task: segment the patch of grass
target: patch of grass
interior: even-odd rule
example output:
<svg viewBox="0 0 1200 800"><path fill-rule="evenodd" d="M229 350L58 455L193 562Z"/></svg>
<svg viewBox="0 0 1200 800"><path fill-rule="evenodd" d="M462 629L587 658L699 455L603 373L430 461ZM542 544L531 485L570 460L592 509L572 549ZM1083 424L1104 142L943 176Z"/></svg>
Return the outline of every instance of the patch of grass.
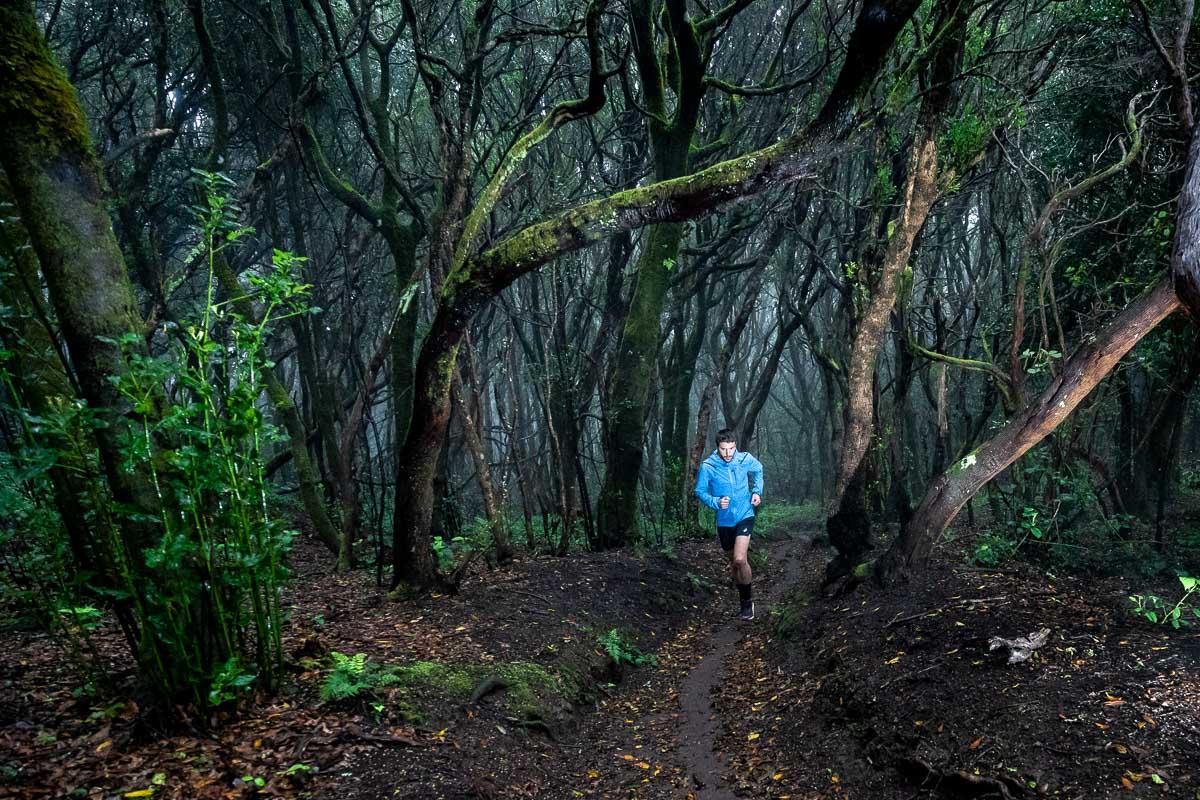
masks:
<svg viewBox="0 0 1200 800"><path fill-rule="evenodd" d="M706 577L689 571L686 576L690 586L694 592L703 592L709 594L714 594L717 590L717 586L710 580Z"/></svg>
<svg viewBox="0 0 1200 800"><path fill-rule="evenodd" d="M466 701L477 684L474 672L476 668L428 661L417 661L409 664L385 668L379 680L381 686L393 686L405 689L422 688L435 690L445 696L455 700Z"/></svg>

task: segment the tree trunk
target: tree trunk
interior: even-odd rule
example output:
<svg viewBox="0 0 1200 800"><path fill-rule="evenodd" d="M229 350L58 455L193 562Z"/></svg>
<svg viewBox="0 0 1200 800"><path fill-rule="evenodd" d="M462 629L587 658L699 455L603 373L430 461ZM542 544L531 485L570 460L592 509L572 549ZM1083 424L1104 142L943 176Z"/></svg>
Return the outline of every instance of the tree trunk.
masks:
<svg viewBox="0 0 1200 800"><path fill-rule="evenodd" d="M942 117L946 114L954 98L952 87L965 36L966 11L962 6L951 4L939 9L937 28L947 27L935 56L931 86L922 101L911 148L900 216L883 256L876 284L872 287L870 302L856 328L848 369L848 391L844 433L831 514L826 523L832 545L839 551L835 564L847 570L853 568L870 546L870 524L861 500L862 491L849 491L851 481L863 481L862 467L872 434L874 413L873 390L877 357L898 291L901 273L908 264L913 244L939 194L939 180L948 180L948 175L939 176L938 133ZM827 571L827 578L837 577Z"/></svg>
<svg viewBox="0 0 1200 800"><path fill-rule="evenodd" d="M60 344L54 335L48 311L44 306L37 260L18 221L0 221L0 254L10 263L11 273L0 284L0 303L12 311L1 327L2 346L10 351L14 370L10 376L18 396L10 399L19 407L24 407L35 415L44 416L53 412L52 400L70 398L76 393ZM55 464L46 470L54 492L54 502L67 537L74 565L99 571L102 582L113 574L111 563L92 532L87 511L81 501L89 495L83 482L90 469L85 459L52 433L42 430L37 432L37 444L58 449ZM9 193L5 180L0 175L0 207L6 207ZM11 327L13 340L6 335Z"/></svg>
<svg viewBox="0 0 1200 800"><path fill-rule="evenodd" d="M1151 290L1136 300L1074 353L1039 399L1013 418L997 435L935 479L927 491L913 518L877 565L877 577L884 583L903 577L926 561L934 542L973 495L989 481L1053 431L1089 394L1131 348L1164 319L1180 307L1169 278L1164 278ZM1180 246L1181 238L1177 233L1176 250L1186 250L1189 258L1200 254L1200 238Z"/></svg>
<svg viewBox="0 0 1200 800"><path fill-rule="evenodd" d="M491 467L477 424L477 415L473 410L481 407L478 392L467 392L461 374L456 370L452 394L464 435L464 443L472 460L484 507L485 514L492 537L497 560L502 563L511 560L513 552L503 510L495 489Z"/></svg>
<svg viewBox="0 0 1200 800"><path fill-rule="evenodd" d="M53 58L41 34L31 7L23 2L5 2L0 8L0 126L4 131L0 159L22 221L40 264L83 397L102 424L95 431L101 464L114 499L149 517L157 516L157 497L148 476L121 466L123 443L128 438L133 409L111 380L125 370L117 340L126 335L144 333L125 266L106 207L102 179L76 93ZM129 553L137 554L153 544L156 525L132 521L121 526ZM140 557L131 559L138 570L142 567Z"/></svg>
<svg viewBox="0 0 1200 800"><path fill-rule="evenodd" d="M636 267L637 282L613 367L606 408L605 444L606 462L605 478L599 495L597 515L597 545L602 549L621 547L638 536L637 487L642 465L646 409L660 336L660 319L670 270L678 255L682 231L680 223L652 226L647 235L647 241Z"/></svg>

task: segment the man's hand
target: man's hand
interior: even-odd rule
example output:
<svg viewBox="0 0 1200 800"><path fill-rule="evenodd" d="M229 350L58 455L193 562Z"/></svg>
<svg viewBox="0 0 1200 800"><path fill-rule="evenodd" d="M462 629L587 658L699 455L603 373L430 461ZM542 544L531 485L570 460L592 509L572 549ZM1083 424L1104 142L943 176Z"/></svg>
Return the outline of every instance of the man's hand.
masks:
<svg viewBox="0 0 1200 800"><path fill-rule="evenodd" d="M726 509L729 507L730 499L728 496L722 496L719 501L719 505L721 509Z"/></svg>
<svg viewBox="0 0 1200 800"><path fill-rule="evenodd" d="M751 498L751 502L752 506L756 507L761 504L761 498L759 494L753 493Z"/></svg>

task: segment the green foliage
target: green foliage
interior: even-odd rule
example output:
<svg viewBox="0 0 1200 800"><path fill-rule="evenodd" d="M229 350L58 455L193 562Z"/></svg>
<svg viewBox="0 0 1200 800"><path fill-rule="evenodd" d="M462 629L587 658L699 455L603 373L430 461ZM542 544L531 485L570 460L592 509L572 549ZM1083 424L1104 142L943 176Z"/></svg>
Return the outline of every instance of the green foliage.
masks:
<svg viewBox="0 0 1200 800"><path fill-rule="evenodd" d="M952 168L961 173L981 151L987 138L995 124L994 120L983 119L974 108L967 107L946 125L942 143L939 149L947 155L946 166Z"/></svg>
<svg viewBox="0 0 1200 800"><path fill-rule="evenodd" d="M474 553L480 553L488 551L492 547L493 535L490 524L485 517L475 516L463 525L462 535L432 537L431 546L438 569L443 573L450 573ZM502 513L501 518L504 525L508 526L507 515Z"/></svg>
<svg viewBox="0 0 1200 800"><path fill-rule="evenodd" d="M983 534L977 538L975 548L973 552L973 561L982 567L994 567L1011 558L1017 549L1016 543L1009 538L1001 534L990 532Z"/></svg>
<svg viewBox="0 0 1200 800"><path fill-rule="evenodd" d="M1153 250L1161 257L1168 257L1171 251L1174 237L1175 223L1174 214L1166 209L1158 209L1149 216L1143 231L1143 236Z"/></svg>
<svg viewBox="0 0 1200 800"><path fill-rule="evenodd" d="M23 421L25 445L1 459L0 513L17 521L21 536L0 532L0 551L21 563L16 575L42 574L58 588L25 589L42 597L52 628L83 635L98 623L99 606L115 607L125 620L141 676L165 708L183 702L201 710L229 702L253 684L274 688L282 665L280 585L287 575L283 560L293 534L269 511L273 501L264 476L266 448L280 437L263 416L265 373L272 367L266 343L272 325L288 316L308 312L302 301L308 288L292 277L301 259L276 251L269 266L248 269L245 290L261 309L261 320L243 319L215 291L216 259L249 232L236 224L237 210L224 194L232 182L220 175L198 173L203 203L193 208L196 220L194 256L208 263L205 304L170 324L149 351L143 334L133 331L110 342L121 351L124 371L109 378L132 410L120 444L118 469L146 479L153 494L136 508L116 501L108 491L92 442L98 421L81 402L50 398L47 411L35 416L24 407L6 361L0 361L0 380L11 403L6 413ZM78 482L87 492L71 499L82 508L86 539L69 548L65 524L53 500L59 489L50 478L53 469L88 476Z"/></svg>
<svg viewBox="0 0 1200 800"><path fill-rule="evenodd" d="M161 355L145 355L138 335L132 333L119 340L128 370L113 382L141 416L124 448L125 469L151 476L161 507L153 523L162 533L155 544L140 555L156 580L139 606L154 637L143 637L143 661L156 665L156 680L167 696L191 686L199 705L224 701L257 678L272 688L282 661L278 588L287 575L282 561L293 534L268 514L269 496L264 473L264 447L282 438L262 414L265 374L272 366L265 342L272 323L307 311L302 302L307 288L292 277L302 259L276 250L269 268L249 270L247 292L261 306L261 320L246 320L234 311L232 301L215 299L216 259L249 232L236 223L237 210L222 192L232 183L225 176L198 172L205 203L194 208L199 235L195 252L209 264L206 301L198 316L180 326ZM247 631L253 633L254 653L243 652ZM174 387L171 402L164 404L163 387ZM128 581L144 570L132 566L125 572ZM254 671L241 669L242 661L254 662Z"/></svg>
<svg viewBox="0 0 1200 800"><path fill-rule="evenodd" d="M323 701L334 702L357 699L374 690L378 684L378 679L374 670L367 672L367 656L361 652L351 657L335 651L330 654L334 665L323 681L320 691L320 696Z"/></svg>
<svg viewBox="0 0 1200 800"><path fill-rule="evenodd" d="M869 193L876 204L883 205L889 202L895 196L897 189L893 181L891 165L883 162L878 168L873 176Z"/></svg>
<svg viewBox="0 0 1200 800"><path fill-rule="evenodd" d="M237 699L242 691L251 685L257 678L256 674L245 669L237 656L231 656L214 676L210 685L208 698L210 706L215 707Z"/></svg>
<svg viewBox="0 0 1200 800"><path fill-rule="evenodd" d="M773 624L774 635L784 639L791 639L804 629L805 623L804 611L811 604L813 597L810 591L798 589L793 589L779 602L775 604L770 613Z"/></svg>
<svg viewBox="0 0 1200 800"><path fill-rule="evenodd" d="M1038 375L1046 373L1052 361L1056 361L1062 359L1062 353L1056 350L1048 350L1040 348L1036 351L1029 349L1022 351L1021 358L1025 365L1025 372L1030 375Z"/></svg>
<svg viewBox="0 0 1200 800"><path fill-rule="evenodd" d="M628 636L616 627L598 636L598 643L614 662L619 665L628 665L636 667L646 665L654 665L658 662L654 655L645 653L632 642Z"/></svg>
<svg viewBox="0 0 1200 800"><path fill-rule="evenodd" d="M372 710L381 717L390 711L411 722L423 721L426 715L421 709L422 703L441 697L460 702L466 702L480 683L491 676L503 685L505 705L513 712L525 716L539 717L547 704L561 703L568 693L565 682L545 667L535 663L518 661L471 665L418 661L395 665L377 664L361 653L353 656L332 652L331 666L322 683L320 695L324 702L359 702L370 699Z"/></svg>
<svg viewBox="0 0 1200 800"><path fill-rule="evenodd" d="M1200 621L1200 606L1195 605L1191 599L1200 589L1200 579L1182 575L1178 577L1184 594L1171 606L1159 596L1151 594L1144 595L1140 594L1129 596L1134 614L1145 619L1151 623L1162 625L1169 624L1176 629L1193 623L1193 618Z"/></svg>
<svg viewBox="0 0 1200 800"><path fill-rule="evenodd" d="M816 500L807 500L800 504L765 502L756 511L755 536L764 535L768 538L778 535L786 535L823 526L825 518L824 511Z"/></svg>

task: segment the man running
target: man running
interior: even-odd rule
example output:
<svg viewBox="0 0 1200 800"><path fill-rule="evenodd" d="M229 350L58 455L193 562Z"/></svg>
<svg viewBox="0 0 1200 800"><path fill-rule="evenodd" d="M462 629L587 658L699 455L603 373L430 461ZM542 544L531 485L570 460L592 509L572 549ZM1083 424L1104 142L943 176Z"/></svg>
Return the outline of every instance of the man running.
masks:
<svg viewBox="0 0 1200 800"><path fill-rule="evenodd" d="M720 543L730 562L731 572L739 594L741 620L754 620L754 606L751 586L752 574L748 559L748 549L755 522L755 508L760 505L763 486L763 466L757 459L748 453L738 451L734 433L728 429L722 429L716 435L717 449L700 465L695 492L700 501L716 511L716 524Z"/></svg>

